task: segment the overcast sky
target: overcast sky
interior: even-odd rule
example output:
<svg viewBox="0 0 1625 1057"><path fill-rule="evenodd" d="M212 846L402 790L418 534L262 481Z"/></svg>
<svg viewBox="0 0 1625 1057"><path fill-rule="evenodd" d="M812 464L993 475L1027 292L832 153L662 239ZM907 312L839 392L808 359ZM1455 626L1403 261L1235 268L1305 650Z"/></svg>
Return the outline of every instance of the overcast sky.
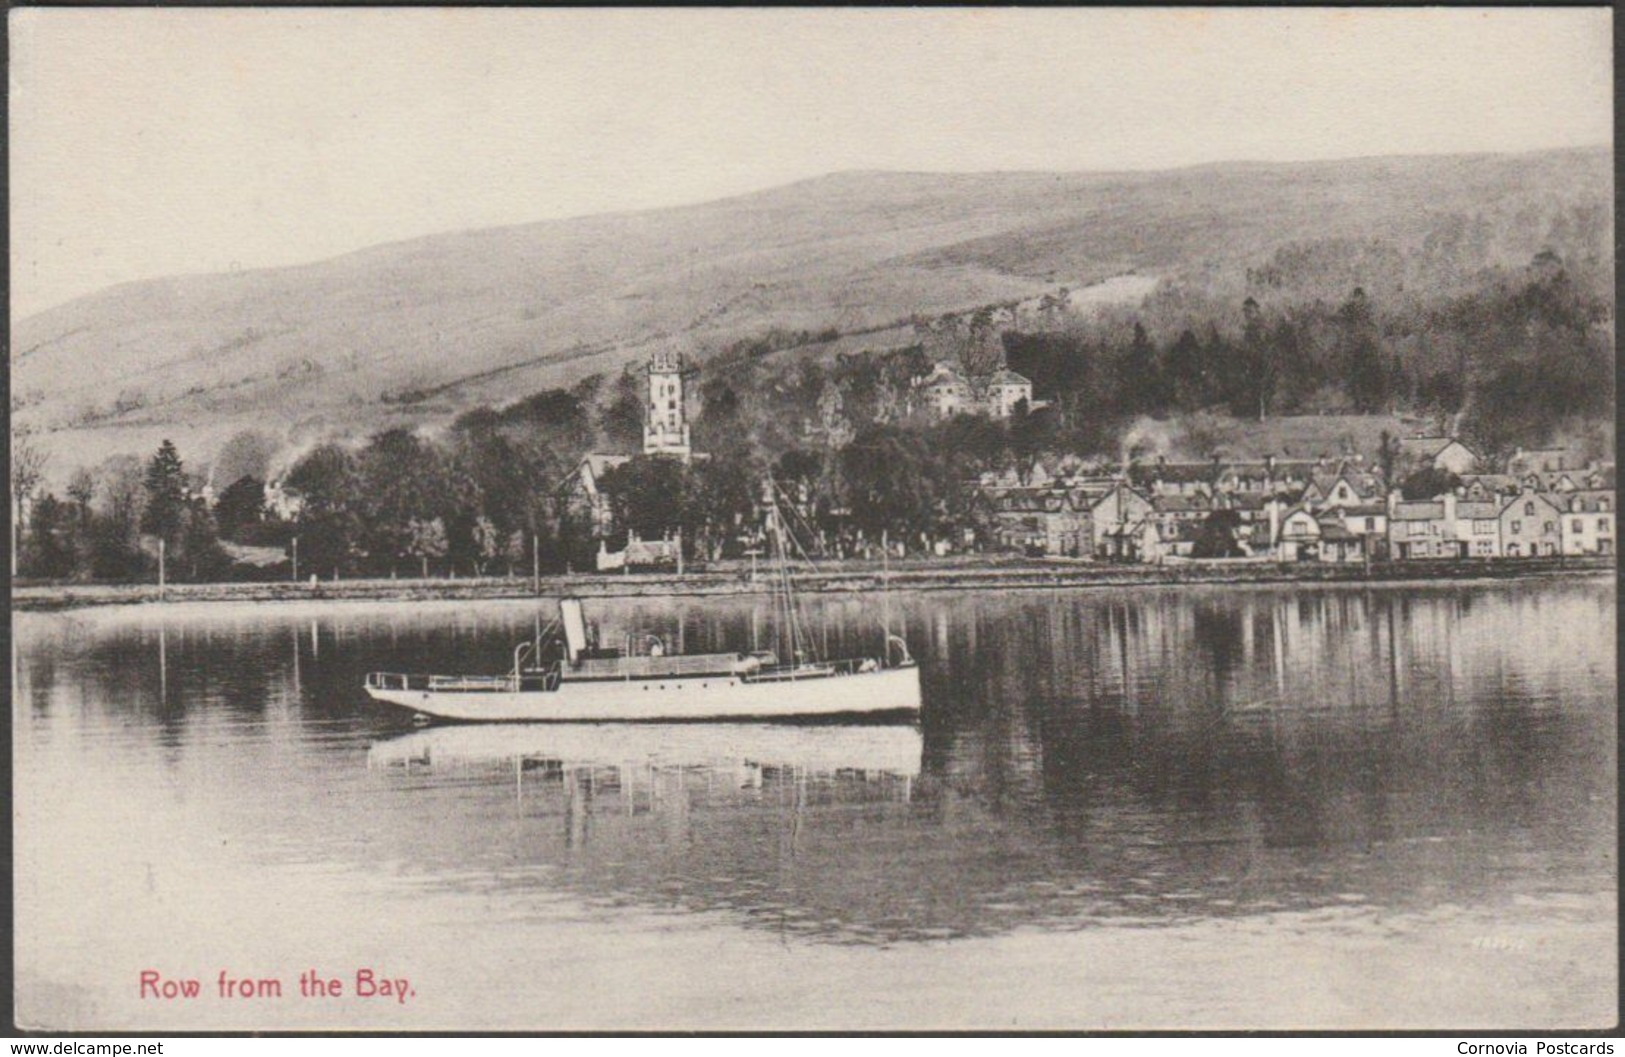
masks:
<svg viewBox="0 0 1625 1057"><path fill-rule="evenodd" d="M297 263L424 233L707 200L838 170L1154 169L1221 160L1295 160L1397 153L1501 151L1612 143L1611 14L1606 10L1237 10L633 11L453 9L23 10L10 12L12 289L14 319L119 281L170 274Z"/></svg>

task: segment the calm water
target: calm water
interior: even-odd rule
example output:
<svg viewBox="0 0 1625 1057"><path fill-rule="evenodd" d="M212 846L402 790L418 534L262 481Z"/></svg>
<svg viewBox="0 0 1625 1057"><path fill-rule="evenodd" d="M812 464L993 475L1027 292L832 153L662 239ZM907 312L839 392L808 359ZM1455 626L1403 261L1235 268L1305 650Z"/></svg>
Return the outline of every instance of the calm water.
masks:
<svg viewBox="0 0 1625 1057"><path fill-rule="evenodd" d="M538 612L532 603L127 608L14 616L18 1007L23 1022L60 1027L1042 1027L1583 1026L1615 1020L1615 592L1607 581L1368 589L1202 589L898 596L892 608L921 664L925 709L919 726L440 728L423 731L358 689L368 669L502 671ZM772 633L769 611L742 600L596 603L603 626L679 636L688 650L745 648ZM813 600L814 631L835 655L879 650L878 614L839 597ZM218 972L281 981L282 996L220 997ZM195 1000L142 994L141 972L202 981ZM359 969L410 982L406 997L353 995ZM302 998L296 980L307 968L348 983L344 997Z"/></svg>

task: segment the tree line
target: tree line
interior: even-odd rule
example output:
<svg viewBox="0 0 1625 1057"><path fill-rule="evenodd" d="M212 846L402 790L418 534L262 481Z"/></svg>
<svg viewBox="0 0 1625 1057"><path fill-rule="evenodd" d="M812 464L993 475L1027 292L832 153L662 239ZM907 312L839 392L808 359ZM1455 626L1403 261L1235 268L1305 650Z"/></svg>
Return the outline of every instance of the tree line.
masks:
<svg viewBox="0 0 1625 1057"><path fill-rule="evenodd" d="M1003 333L1001 358L1032 381L1042 409L1021 406L1005 421L965 415L938 422L919 386L943 357L980 374L998 363L986 332L973 329L961 349L928 345L808 356L800 334L734 343L707 359L689 398L695 447L709 456L689 463L640 455L646 379L635 367L463 414L436 436L392 428L356 444L328 442L300 453L276 476L300 506L280 514L266 506L273 442L240 443L216 456L213 476L222 489L212 509L168 442L145 461L124 455L72 476L63 497L38 493L40 455L26 436L13 445L12 480L20 532L19 575L88 579L150 577L160 539L176 578L290 574L296 547L302 575L485 574L527 568L533 558L550 570L591 567L595 540L590 514L559 487L587 450L633 454L599 481L620 529L648 538L680 533L691 558L719 558L748 549L761 518L762 482L771 476L790 498L812 544L838 554L871 553L879 540L916 550L978 532L971 482L984 470L1025 469L1041 454L1095 455L1113 464L1128 420L1218 410L1243 419L1315 411L1422 411L1494 458L1516 444L1539 444L1575 417L1604 418L1613 408L1612 306L1547 253L1518 272L1492 275L1458 295L1388 304L1356 286L1340 302L1278 305L1250 296L1233 309L1187 301L1178 328L1109 317L1041 333ZM257 573L232 560L226 544L281 549L288 564ZM1155 324L1164 309L1149 303L1144 316Z"/></svg>

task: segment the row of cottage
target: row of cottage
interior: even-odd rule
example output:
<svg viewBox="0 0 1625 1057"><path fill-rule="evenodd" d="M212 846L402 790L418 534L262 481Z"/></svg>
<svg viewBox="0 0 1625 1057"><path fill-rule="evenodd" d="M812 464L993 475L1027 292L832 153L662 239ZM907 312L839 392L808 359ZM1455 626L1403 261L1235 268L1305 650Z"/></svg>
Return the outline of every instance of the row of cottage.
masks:
<svg viewBox="0 0 1625 1057"><path fill-rule="evenodd" d="M1361 562L1371 560L1606 555L1614 554L1614 476L1611 464L1570 471L1532 470L1523 474L1464 474L1459 489L1425 500L1407 500L1386 488L1381 473L1359 461L1278 462L1271 458L1254 464L1158 464L1108 476L1079 474L1052 477L1039 466L1023 481L1012 473L985 476L978 484L976 504L994 545L1036 554L1156 562L1171 558L1228 556L1281 561Z"/></svg>

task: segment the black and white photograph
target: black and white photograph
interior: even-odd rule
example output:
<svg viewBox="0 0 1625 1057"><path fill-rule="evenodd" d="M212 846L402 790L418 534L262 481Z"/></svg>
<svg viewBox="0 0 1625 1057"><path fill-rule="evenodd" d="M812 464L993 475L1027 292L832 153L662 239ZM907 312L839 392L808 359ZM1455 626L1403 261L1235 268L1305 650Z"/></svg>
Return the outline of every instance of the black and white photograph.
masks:
<svg viewBox="0 0 1625 1057"><path fill-rule="evenodd" d="M1602 1032L1619 1022L1613 11L1597 8L551 8L19 7L8 12L13 1029L25 1033L652 1033Z"/></svg>

